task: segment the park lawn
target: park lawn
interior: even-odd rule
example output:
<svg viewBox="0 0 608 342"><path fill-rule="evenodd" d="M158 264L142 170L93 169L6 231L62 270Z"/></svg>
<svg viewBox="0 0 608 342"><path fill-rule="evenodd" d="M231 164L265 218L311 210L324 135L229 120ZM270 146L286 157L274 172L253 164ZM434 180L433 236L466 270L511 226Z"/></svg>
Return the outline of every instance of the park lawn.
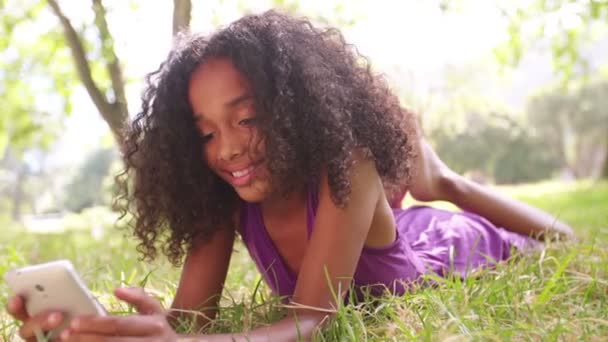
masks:
<svg viewBox="0 0 608 342"><path fill-rule="evenodd" d="M566 244L550 243L542 251L503 263L467 279L433 279L438 286L421 288L401 297L387 296L377 300L338 308L336 318L317 336L317 340L398 341L407 339L448 340L603 340L608 334L608 182L586 182L564 184L552 182L501 188L504 192L549 211L573 226L579 237L579 242ZM102 235L85 228L55 234L25 233L21 227L4 223L0 243L0 273L19 266L62 258L71 259L89 286L111 312L118 313L129 312L129 308L114 300L110 293L114 287L122 285L144 285L168 306L171 302L180 273L163 259L152 263L138 262L134 241L123 237L124 232L107 226ZM246 251L238 244L233 257L220 315L211 328L215 332L241 331L272 322L280 318L284 310L262 282ZM0 313L0 341L11 341L18 329L3 309ZM0 283L0 306L5 307L8 294L5 283ZM185 321L180 330L189 331L188 325Z"/></svg>

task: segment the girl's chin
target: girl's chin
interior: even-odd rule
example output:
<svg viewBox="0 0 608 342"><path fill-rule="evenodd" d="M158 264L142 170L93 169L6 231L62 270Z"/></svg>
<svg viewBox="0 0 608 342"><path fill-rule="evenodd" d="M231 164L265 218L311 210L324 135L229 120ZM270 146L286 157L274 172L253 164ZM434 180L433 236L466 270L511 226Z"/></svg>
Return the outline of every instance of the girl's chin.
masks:
<svg viewBox="0 0 608 342"><path fill-rule="evenodd" d="M244 201L254 203L263 201L267 196L267 191L260 191L254 187L248 186L246 187L235 187L235 190L240 198Z"/></svg>

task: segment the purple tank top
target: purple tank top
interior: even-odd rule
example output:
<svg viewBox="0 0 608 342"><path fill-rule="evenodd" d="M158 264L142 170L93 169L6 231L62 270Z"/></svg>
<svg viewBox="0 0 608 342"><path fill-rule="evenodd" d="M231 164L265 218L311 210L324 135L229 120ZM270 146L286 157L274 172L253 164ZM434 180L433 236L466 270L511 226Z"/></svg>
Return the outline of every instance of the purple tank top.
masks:
<svg viewBox="0 0 608 342"><path fill-rule="evenodd" d="M396 240L388 246L380 248L364 247L357 265L353 280L355 288L363 286L380 285L371 287L372 293L379 293L386 289L396 294L403 294L410 283L416 281L423 273L432 272L441 276L450 271L457 272L463 277L473 269L508 258L512 247L525 248L536 243L526 237L496 227L480 216L467 212L457 213L424 206L415 206L407 209L393 209L396 225ZM271 239L266 229L259 204L243 202L239 231L244 243L262 276L274 293L281 296L292 296L295 288L297 277L289 268ZM318 202L318 189L310 186L307 196L307 230L309 239L313 231Z"/></svg>

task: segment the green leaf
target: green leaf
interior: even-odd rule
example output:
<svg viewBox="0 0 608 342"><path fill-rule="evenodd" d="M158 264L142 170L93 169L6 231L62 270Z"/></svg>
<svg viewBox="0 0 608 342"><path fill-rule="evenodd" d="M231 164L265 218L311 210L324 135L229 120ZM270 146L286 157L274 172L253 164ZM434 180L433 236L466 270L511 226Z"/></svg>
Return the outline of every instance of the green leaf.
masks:
<svg viewBox="0 0 608 342"><path fill-rule="evenodd" d="M6 151L7 146L8 148L8 143L9 141L7 132L3 130L0 130L0 160L3 159Z"/></svg>
<svg viewBox="0 0 608 342"><path fill-rule="evenodd" d="M590 13L592 18L595 19L599 19L603 5L601 4L606 4L606 3L602 1L602 3L601 3L598 1L591 0L590 7Z"/></svg>

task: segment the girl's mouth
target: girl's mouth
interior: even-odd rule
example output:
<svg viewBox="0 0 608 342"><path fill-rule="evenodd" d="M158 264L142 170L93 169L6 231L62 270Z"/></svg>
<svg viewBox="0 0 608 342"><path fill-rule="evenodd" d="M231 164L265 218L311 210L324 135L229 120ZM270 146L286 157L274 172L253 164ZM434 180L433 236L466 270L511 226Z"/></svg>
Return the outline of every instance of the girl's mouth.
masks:
<svg viewBox="0 0 608 342"><path fill-rule="evenodd" d="M229 175L229 181L233 186L237 187L244 186L250 183L255 175L255 171L262 162L261 161L249 165L249 166L243 169L235 171L229 171L225 172Z"/></svg>

